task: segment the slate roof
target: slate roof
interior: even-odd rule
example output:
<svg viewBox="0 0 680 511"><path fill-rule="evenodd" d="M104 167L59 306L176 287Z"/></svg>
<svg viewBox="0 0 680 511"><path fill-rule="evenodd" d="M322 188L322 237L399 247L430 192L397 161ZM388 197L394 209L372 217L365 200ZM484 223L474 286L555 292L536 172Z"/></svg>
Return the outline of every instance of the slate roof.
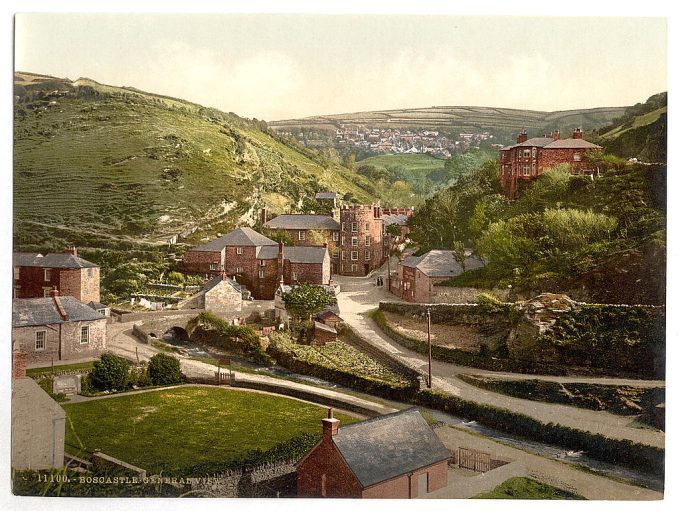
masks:
<svg viewBox="0 0 680 511"><path fill-rule="evenodd" d="M465 271L456 260L451 250L431 250L425 254L418 256L408 256L401 264L407 267L416 268L429 277L454 277L459 275L466 271L479 268L485 265L478 256L470 256L466 258L465 265Z"/></svg>
<svg viewBox="0 0 680 511"><path fill-rule="evenodd" d="M326 309L321 312L317 313L315 317L318 319L324 319L332 317L334 317L342 321L342 319L337 313L330 309Z"/></svg>
<svg viewBox="0 0 680 511"><path fill-rule="evenodd" d="M335 192L319 192L315 194L315 198L318 199L329 199L333 200L337 198L337 193Z"/></svg>
<svg viewBox="0 0 680 511"><path fill-rule="evenodd" d="M278 257L279 249L278 245L274 246L269 245L265 246L258 247L256 251L256 258L266 260L277 259Z"/></svg>
<svg viewBox="0 0 680 511"><path fill-rule="evenodd" d="M44 256L36 253L13 253L13 266L24 266L48 268L94 268L99 266L77 256L67 253L49 253Z"/></svg>
<svg viewBox="0 0 680 511"><path fill-rule="evenodd" d="M240 227L221 237L199 246L193 248L192 251L220 252L225 246L274 246L278 245L276 242L259 233L248 227Z"/></svg>
<svg viewBox="0 0 680 511"><path fill-rule="evenodd" d="M225 279L218 275L209 280L204 286L202 290L206 292L216 287L222 280L226 280L229 284L233 288L240 293L241 291L241 286L231 278Z"/></svg>
<svg viewBox="0 0 680 511"><path fill-rule="evenodd" d="M66 323L61 317L52 297L42 298L14 299L12 303L12 326L17 327L46 325L51 324ZM105 320L103 316L88 306L71 296L60 296L58 298L70 321L82 321Z"/></svg>
<svg viewBox="0 0 680 511"><path fill-rule="evenodd" d="M336 435L332 437L333 442L351 470L364 488L442 461L449 458L449 452L415 407L391 414L380 416L360 422L340 427Z"/></svg>
<svg viewBox="0 0 680 511"><path fill-rule="evenodd" d="M577 139L571 138L554 140L552 137L534 137L522 143L517 144L501 148L502 151L518 147L541 147L545 149L562 149L566 148L577 149L597 149L602 147L582 139Z"/></svg>
<svg viewBox="0 0 680 511"><path fill-rule="evenodd" d="M271 229L291 229L304 230L313 229L336 230L340 230L340 225L336 220L329 216L323 215L297 214L280 215L265 223L264 226Z"/></svg>
<svg viewBox="0 0 680 511"><path fill-rule="evenodd" d="M91 308L95 310L98 310L108 308L108 306L99 302L91 301L86 304Z"/></svg>
<svg viewBox="0 0 680 511"><path fill-rule="evenodd" d="M405 214L398 214L396 215L383 215L384 224L387 226L394 224L399 225L406 225L408 218Z"/></svg>
<svg viewBox="0 0 680 511"><path fill-rule="evenodd" d="M291 263L322 264L327 253L327 247L307 246L291 246L289 247L284 247L284 259L289 260Z"/></svg>
<svg viewBox="0 0 680 511"><path fill-rule="evenodd" d="M323 323L316 321L314 321L314 328L330 332L336 334L337 334L337 330L334 328Z"/></svg>

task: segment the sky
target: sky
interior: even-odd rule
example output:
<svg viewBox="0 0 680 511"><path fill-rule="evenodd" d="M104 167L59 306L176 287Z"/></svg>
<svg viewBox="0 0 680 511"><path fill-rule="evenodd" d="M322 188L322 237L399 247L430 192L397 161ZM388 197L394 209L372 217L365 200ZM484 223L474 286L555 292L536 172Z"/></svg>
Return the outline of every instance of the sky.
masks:
<svg viewBox="0 0 680 511"><path fill-rule="evenodd" d="M15 69L73 79L84 76L111 85L130 86L269 121L315 115L442 105L485 106L555 111L565 109L631 105L667 89L667 21L662 17L560 17L358 14L98 14L37 13L15 15Z"/></svg>

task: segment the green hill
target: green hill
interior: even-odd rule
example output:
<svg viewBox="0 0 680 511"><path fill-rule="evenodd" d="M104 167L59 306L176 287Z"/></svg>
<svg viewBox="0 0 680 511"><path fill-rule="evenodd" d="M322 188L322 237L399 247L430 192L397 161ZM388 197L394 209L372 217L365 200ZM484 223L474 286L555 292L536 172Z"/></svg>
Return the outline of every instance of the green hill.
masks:
<svg viewBox="0 0 680 511"><path fill-rule="evenodd" d="M269 126L278 130L312 129L321 130L334 130L342 124L358 124L378 128L437 129L446 133L475 132L487 131L495 135L501 143L511 142L519 130L526 129L529 133L548 132L558 129L564 133L570 133L574 127L582 126L586 129L596 129L609 124L624 113L625 107L610 107L550 112L490 107L435 106L427 108L421 108L364 112L319 116L270 122Z"/></svg>
<svg viewBox="0 0 680 511"><path fill-rule="evenodd" d="M366 178L270 132L264 122L247 119L185 101L126 88L108 86L83 78L74 81L29 73L15 73L14 166L14 239L16 248L41 247L62 248L68 242L83 247L127 250L163 246L173 237L193 243L255 217L259 207L265 205L276 214L296 207L319 190L333 190L367 203L375 199L375 188Z"/></svg>
<svg viewBox="0 0 680 511"><path fill-rule="evenodd" d="M652 96L644 103L639 103L626 109L622 116L616 119L609 125L599 129L593 138L609 152L625 158L636 158L649 162L662 163L666 161L667 113L667 93L663 92Z"/></svg>

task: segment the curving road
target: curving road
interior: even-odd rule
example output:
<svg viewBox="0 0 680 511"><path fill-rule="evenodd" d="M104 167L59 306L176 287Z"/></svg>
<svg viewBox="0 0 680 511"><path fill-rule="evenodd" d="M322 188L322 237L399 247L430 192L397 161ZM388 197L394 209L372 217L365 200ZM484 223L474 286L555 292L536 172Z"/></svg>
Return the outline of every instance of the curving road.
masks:
<svg viewBox="0 0 680 511"><path fill-rule="evenodd" d="M601 411L593 411L564 405L545 403L516 398L484 390L466 383L459 378L459 374L489 375L517 379L537 378L563 382L585 382L618 385L645 386L662 386L665 382L616 378L562 377L501 373L457 365L433 360L433 388L478 403L491 405L527 415L545 423L551 422L574 428L602 434L610 438L625 439L640 443L663 448L665 441L665 433L655 430L630 427L632 419ZM334 280L340 285L341 292L338 296L338 303L342 317L361 337L376 347L392 354L414 369L427 373L427 357L403 347L381 331L367 315L370 310L375 309L380 301L400 301L397 297L386 291L385 287L378 287L374 284L377 273L365 278L334 276Z"/></svg>

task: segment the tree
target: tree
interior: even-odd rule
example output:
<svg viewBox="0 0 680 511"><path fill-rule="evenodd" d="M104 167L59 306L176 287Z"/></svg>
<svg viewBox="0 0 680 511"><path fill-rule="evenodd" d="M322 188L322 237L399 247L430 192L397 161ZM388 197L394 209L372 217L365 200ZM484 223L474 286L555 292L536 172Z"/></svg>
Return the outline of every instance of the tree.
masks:
<svg viewBox="0 0 680 511"><path fill-rule="evenodd" d="M159 353L150 358L148 370L149 376L153 385L165 385L179 383L183 382L184 376L181 370L179 360L169 355L163 353Z"/></svg>
<svg viewBox="0 0 680 511"><path fill-rule="evenodd" d="M466 251L463 243L459 241L455 241L452 250L454 259L459 263L463 271L465 271L466 255Z"/></svg>
<svg viewBox="0 0 680 511"><path fill-rule="evenodd" d="M326 306L335 304L336 300L335 296L322 287L306 283L294 287L289 293L284 296L284 302L288 311L294 316L300 318L307 318L320 311Z"/></svg>
<svg viewBox="0 0 680 511"><path fill-rule="evenodd" d="M326 239L320 231L316 230L308 230L306 237L306 241L311 245L318 246L322 246L326 241Z"/></svg>
<svg viewBox="0 0 680 511"><path fill-rule="evenodd" d="M185 284L185 278L183 274L178 272L169 272L167 276L167 280L169 284L176 285L180 286Z"/></svg>
<svg viewBox="0 0 680 511"><path fill-rule="evenodd" d="M99 362L95 360L93 369L88 376L91 384L94 389L102 391L121 390L125 389L128 384L129 364L125 359L109 353L105 353L101 355Z"/></svg>

